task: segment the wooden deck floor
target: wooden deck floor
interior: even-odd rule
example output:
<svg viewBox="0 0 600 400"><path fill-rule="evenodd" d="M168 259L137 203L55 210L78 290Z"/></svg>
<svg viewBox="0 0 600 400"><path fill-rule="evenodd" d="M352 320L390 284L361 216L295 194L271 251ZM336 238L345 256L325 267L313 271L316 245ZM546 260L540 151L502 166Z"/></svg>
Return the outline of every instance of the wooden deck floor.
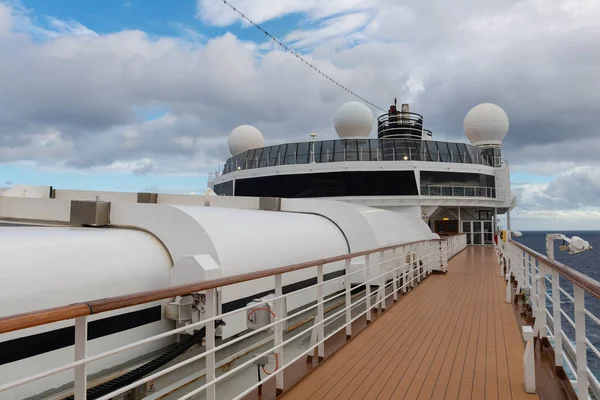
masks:
<svg viewBox="0 0 600 400"><path fill-rule="evenodd" d="M450 261L448 274L431 276L377 319L367 328L305 377L302 381L283 394L284 400L305 399L508 399L538 399L537 395L526 394L524 389L523 360L524 346L511 304L505 304L504 285L491 247L469 247Z"/></svg>

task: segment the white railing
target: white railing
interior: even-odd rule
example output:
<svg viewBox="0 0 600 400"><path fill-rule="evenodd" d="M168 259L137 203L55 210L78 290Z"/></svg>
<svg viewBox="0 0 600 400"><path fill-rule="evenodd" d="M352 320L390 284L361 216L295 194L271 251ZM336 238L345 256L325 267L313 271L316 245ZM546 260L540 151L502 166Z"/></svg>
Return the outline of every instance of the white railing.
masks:
<svg viewBox="0 0 600 400"><path fill-rule="evenodd" d="M564 372L570 380L580 399L600 399L600 384L597 377L589 368L588 354L600 361L600 351L590 340L586 332L586 315L593 324L595 333L600 331L600 319L585 307L585 292L590 296L589 301L598 301L600 297L600 283L554 260L554 248L552 242L547 247L547 257L519 243L510 240L505 243L500 242L497 248L500 265L500 273L507 279L506 302L512 303L511 277L517 282L516 294L522 297L534 320L533 332L535 337L546 338L553 347L557 374ZM568 338L569 332L575 332L575 343ZM562 326L563 317L572 329ZM574 321L567 313L571 308L574 315ZM561 277L569 282L566 287L561 281ZM567 291L572 288L572 295Z"/></svg>
<svg viewBox="0 0 600 400"><path fill-rule="evenodd" d="M241 399L273 378L278 394L284 389L286 369L303 358L311 357L316 350L319 361L325 357L325 342L343 329L348 339L354 334L352 323L363 316L367 323L371 321L373 310L385 311L390 296L395 303L399 296L417 285L433 271L447 271L447 261L467 245L463 235L455 235L446 239L418 242L388 247L254 273L151 292L95 301L67 306L61 308L0 319L0 334L64 320L74 320L75 330L74 361L18 380L0 385L0 397L23 385L32 384L44 378L70 370L75 371L71 393L76 400L86 399L88 387L87 364L159 340L205 328L206 336L204 351L186 358L100 397L100 400L112 399L156 380L199 360L205 360L204 384L190 390L179 399L188 399L200 394L211 400L225 398L217 393L223 386L218 385L248 369L264 363L265 356L275 360L275 370L260 381L248 384L230 398ZM181 295L204 292L205 310L200 321L88 357L89 343L87 337L88 315L111 311ZM261 304L254 304L222 314L217 311L217 291L222 287L263 278L273 276L274 294ZM267 328L272 341L267 344L267 350L253 356L217 376L217 354L239 342L250 339ZM223 319L239 313L250 319L251 313L267 313L269 323L255 330L245 331L231 340L217 345L215 339L216 327ZM282 283L284 274L308 268L314 270L317 284L284 294ZM314 322L305 328L299 327L286 337L284 333L285 326L291 319L309 312L314 316ZM286 310L287 299L301 293L304 297L316 292L315 302L299 310ZM325 281L323 272L326 265L344 262L344 275ZM291 356L284 358L287 345L310 337L310 341ZM344 289L324 298L324 285L339 279ZM350 282L353 275L362 277L361 283L353 287ZM325 311L325 304L339 299L339 305ZM39 387L39 393L53 388Z"/></svg>
<svg viewBox="0 0 600 400"><path fill-rule="evenodd" d="M421 196L443 196L466 197L473 197L496 198L496 189L492 187L472 186L456 185L424 185L421 189Z"/></svg>
<svg viewBox="0 0 600 400"><path fill-rule="evenodd" d="M458 234L446 235L442 236L442 240L440 242L440 254L442 258L439 265L442 265L442 271L445 272L447 271L447 263L449 259L453 257L461 251L467 247L467 243L466 234Z"/></svg>

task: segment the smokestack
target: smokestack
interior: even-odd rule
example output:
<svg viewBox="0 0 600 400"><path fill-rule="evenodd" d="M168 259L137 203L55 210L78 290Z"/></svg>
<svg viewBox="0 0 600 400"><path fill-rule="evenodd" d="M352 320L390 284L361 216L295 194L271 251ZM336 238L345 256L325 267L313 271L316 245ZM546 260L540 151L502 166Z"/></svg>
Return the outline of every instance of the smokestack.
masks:
<svg viewBox="0 0 600 400"><path fill-rule="evenodd" d="M402 103L401 108L402 113L408 113L410 112L410 108L409 104L403 104Z"/></svg>

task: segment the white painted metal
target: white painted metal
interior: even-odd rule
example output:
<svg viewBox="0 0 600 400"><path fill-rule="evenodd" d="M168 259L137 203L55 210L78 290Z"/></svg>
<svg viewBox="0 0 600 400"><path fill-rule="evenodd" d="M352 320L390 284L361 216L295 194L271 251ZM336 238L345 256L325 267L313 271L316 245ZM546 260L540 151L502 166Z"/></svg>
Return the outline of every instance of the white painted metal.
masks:
<svg viewBox="0 0 600 400"><path fill-rule="evenodd" d="M75 318L75 343L74 347L75 357L75 362L87 358L87 339L88 331L87 316ZM87 363L74 368L74 394L75 400L86 400L87 394Z"/></svg>
<svg viewBox="0 0 600 400"><path fill-rule="evenodd" d="M2 286L0 293L0 316L5 316L95 299L168 287L171 262L168 254L158 240L151 235L140 231L97 228L93 229L76 228L4 227L0 229L0 251L2 255L3 281L11 283ZM73 348L66 347L49 353L0 366L0 384L19 378L25 373L34 374L73 360ZM87 354L94 354L156 334L173 327L168 321L163 320L130 330L126 336L121 335L99 338L88 343ZM163 347L171 342L163 340L135 350L131 353L117 355L110 360L90 364L87 373L92 374ZM59 322L43 327L36 327L23 331L3 334L1 342L66 327L69 323ZM47 378L43 383L49 387L59 386L72 380L73 376L71 372ZM23 387L7 394L15 398L25 398L35 393L28 387ZM102 318L149 307L147 306L104 314ZM89 321L97 320L100 316L90 316Z"/></svg>
<svg viewBox="0 0 600 400"><path fill-rule="evenodd" d="M215 289L206 290L206 315L207 319L211 319L215 317L217 313L216 312ZM206 327L205 345L207 352L213 350L215 347L215 324L212 320L204 326ZM206 381L210 382L214 381L216 376L215 365L215 352L211 352L206 355ZM216 400L216 387L213 385L208 387L206 395L207 400Z"/></svg>
<svg viewBox="0 0 600 400"><path fill-rule="evenodd" d="M284 308L283 289L282 283L283 281L281 273L274 276L275 296L279 298L275 302L275 311L277 316L276 319L279 319L279 323L276 324L274 328L274 342L275 346L279 346L284 342L283 333L285 321L282 320L287 316ZM278 370L276 373L276 389L283 391L284 386L284 375L282 370ZM275 351L278 363L283 363L284 358L284 349L283 346L277 348ZM317 289L322 291L324 285L319 285ZM321 276L323 272L322 265L321 267Z"/></svg>
<svg viewBox="0 0 600 400"><path fill-rule="evenodd" d="M524 361L525 387L527 393L536 393L535 369L534 348L534 332L531 326L523 326L522 329L523 339L527 342L526 348L524 354Z"/></svg>
<svg viewBox="0 0 600 400"><path fill-rule="evenodd" d="M574 298L574 309L576 330L575 331L576 341L575 339L577 372L577 391L579 399L588 399L588 379L586 333L585 328L586 327L585 320L584 289L583 289L575 285L573 286Z"/></svg>

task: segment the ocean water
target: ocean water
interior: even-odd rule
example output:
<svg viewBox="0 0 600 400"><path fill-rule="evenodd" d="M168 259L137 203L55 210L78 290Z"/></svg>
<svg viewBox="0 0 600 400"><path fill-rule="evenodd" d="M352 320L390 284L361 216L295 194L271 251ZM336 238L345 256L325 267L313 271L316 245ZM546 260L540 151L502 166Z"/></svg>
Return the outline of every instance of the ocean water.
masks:
<svg viewBox="0 0 600 400"><path fill-rule="evenodd" d="M515 240L542 254L546 255L546 235L550 233L561 233L568 237L578 236L588 241L594 249L573 255L559 251L558 246L563 244L559 241L555 241L555 259L560 262L600 282L600 231L558 231L554 232L538 231L522 231L523 235ZM600 350L600 326L590 318L586 316L586 333L589 340ZM600 318L600 300L586 293L585 298L585 306L595 317ZM600 360L592 350L588 349L587 353L588 363L596 378L600 380ZM561 305L569 317L574 321L574 310L572 302L563 294L561 298ZM563 315L561 325L573 344L575 341L575 331ZM572 296L574 286L567 280L561 277L561 287ZM548 292L551 296L551 289L548 281L547 284ZM550 305L549 310L553 310Z"/></svg>

